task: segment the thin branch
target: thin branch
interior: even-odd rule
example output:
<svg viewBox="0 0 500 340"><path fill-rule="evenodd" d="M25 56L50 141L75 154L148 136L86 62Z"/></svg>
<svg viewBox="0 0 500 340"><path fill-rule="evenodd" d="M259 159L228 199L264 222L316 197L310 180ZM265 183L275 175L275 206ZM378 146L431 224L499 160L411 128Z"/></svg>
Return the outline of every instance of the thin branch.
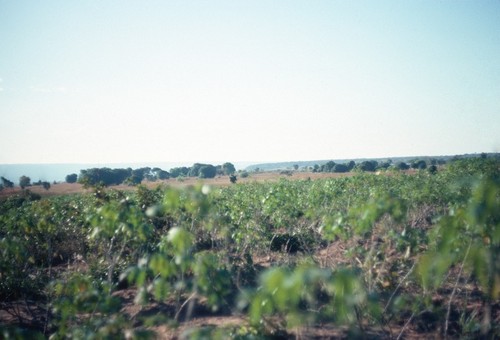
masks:
<svg viewBox="0 0 500 340"><path fill-rule="evenodd" d="M111 252L113 248L115 239L115 237L113 236L110 247L108 257L109 264L108 271L108 282L110 286L112 285L112 281L114 269L116 265L122 256L126 247L128 240L127 238L124 239L120 249L118 253L114 256L112 256ZM109 294L111 294L111 290L110 288Z"/></svg>
<svg viewBox="0 0 500 340"><path fill-rule="evenodd" d="M397 340L401 339L407 327L410 323L414 317L415 313L414 311L412 314L401 330L396 340Z"/></svg>
<svg viewBox="0 0 500 340"><path fill-rule="evenodd" d="M391 295L384 309L383 314L385 314L396 293L404 282L405 282L409 275L413 272L416 262L414 262L412 266L408 272L402 279L398 284L398 285Z"/></svg>
<svg viewBox="0 0 500 340"><path fill-rule="evenodd" d="M109 284L111 284L112 274L113 268L114 270L112 263L113 259L112 255L112 251L114 246L115 236L113 236L110 241L109 249L108 250L106 254L106 259L109 265L108 270L108 277L107 279Z"/></svg>
<svg viewBox="0 0 500 340"><path fill-rule="evenodd" d="M174 320L177 321L178 321L179 316L181 311L182 311L186 304L190 302L195 296L196 298L197 293L195 292L193 292L180 307L176 314L175 315Z"/></svg>
<svg viewBox="0 0 500 340"><path fill-rule="evenodd" d="M450 298L448 302L447 311L444 330L444 335L445 339L447 338L447 334L449 323L449 319L451 311L451 307L452 301L458 286L459 281L461 277L464 265L469 253L471 247L472 239L469 243L466 253L462 262L460 268L456 281L451 294Z"/></svg>

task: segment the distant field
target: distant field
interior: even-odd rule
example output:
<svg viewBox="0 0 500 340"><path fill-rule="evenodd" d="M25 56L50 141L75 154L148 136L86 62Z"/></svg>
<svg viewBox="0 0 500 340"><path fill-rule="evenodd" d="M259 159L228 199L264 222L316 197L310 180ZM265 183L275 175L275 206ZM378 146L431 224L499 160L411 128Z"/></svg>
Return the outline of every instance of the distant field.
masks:
<svg viewBox="0 0 500 340"><path fill-rule="evenodd" d="M284 178L294 180L331 178L351 176L355 173L323 173L301 172L295 172L290 176L276 172L263 172L251 174L246 178L238 177L237 183L259 182L274 181ZM216 186L227 186L231 184L228 176L220 176L210 179L202 179L191 177L184 178L183 180L174 179L152 182L145 181L141 183L149 188L154 188L160 185L164 185L178 188L200 184L206 184ZM52 184L49 190L45 190L42 186L32 186L27 189L33 192L45 196L75 194L90 191L90 189L84 189L82 185L77 183L68 184L70 183L64 183ZM22 189L16 185L16 188L0 190L0 198L21 193ZM133 190L134 186L121 185L116 186L109 187L117 190Z"/></svg>

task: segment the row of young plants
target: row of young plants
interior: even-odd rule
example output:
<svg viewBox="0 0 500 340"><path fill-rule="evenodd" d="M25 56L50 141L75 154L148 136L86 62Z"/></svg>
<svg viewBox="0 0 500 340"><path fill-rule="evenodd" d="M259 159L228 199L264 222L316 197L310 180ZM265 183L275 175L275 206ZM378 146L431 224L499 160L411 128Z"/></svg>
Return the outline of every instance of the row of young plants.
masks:
<svg viewBox="0 0 500 340"><path fill-rule="evenodd" d="M245 321L244 326L192 329L185 335L192 338L246 338L297 334L328 323L353 335L376 333L386 338L397 338L410 331L460 337L498 336L500 280L500 181L498 160L471 159L450 163L446 169L434 174L423 172L413 175L398 174L384 175L365 174L335 179L237 184L222 188L201 187L181 189L139 187L136 191L124 192L94 188L93 193L42 199L27 194L0 202L0 309L18 318L17 325L3 325L3 337L34 336L106 338L111 337L151 337L159 324L176 325L192 318L204 307L204 313L240 315ZM135 301L145 312L129 313L125 307L124 290L134 292ZM162 313L146 313L152 305L163 307Z"/></svg>

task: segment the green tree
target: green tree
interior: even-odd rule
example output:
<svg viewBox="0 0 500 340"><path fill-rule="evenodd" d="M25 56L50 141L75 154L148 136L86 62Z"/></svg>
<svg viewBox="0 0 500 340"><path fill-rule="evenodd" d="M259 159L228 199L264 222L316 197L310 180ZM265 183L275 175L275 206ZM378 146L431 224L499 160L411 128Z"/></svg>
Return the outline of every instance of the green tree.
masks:
<svg viewBox="0 0 500 340"><path fill-rule="evenodd" d="M65 179L66 182L69 183L76 183L78 177L76 173L71 173L73 174L68 174Z"/></svg>
<svg viewBox="0 0 500 340"><path fill-rule="evenodd" d="M112 169L104 167L104 168L96 168L81 170L79 178L79 182L85 184L94 186L95 185L101 184L106 186L122 184L127 178L131 176L133 171L136 171L142 179L146 170L143 168L135 170L129 169Z"/></svg>
<svg viewBox="0 0 500 340"><path fill-rule="evenodd" d="M393 163L389 161L386 161L381 163L378 165L379 170L380 169L388 169L392 164Z"/></svg>
<svg viewBox="0 0 500 340"><path fill-rule="evenodd" d="M155 178L160 180L164 180L169 178L170 176L169 172L166 171L161 169L161 168L156 167L151 170Z"/></svg>
<svg viewBox="0 0 500 340"><path fill-rule="evenodd" d="M15 185L14 184L13 182L9 180L4 177L1 177L3 187L7 188L11 188Z"/></svg>
<svg viewBox="0 0 500 340"><path fill-rule="evenodd" d="M231 163L227 162L222 165L222 169L225 175L231 175L235 173L236 171L235 166Z"/></svg>
<svg viewBox="0 0 500 340"><path fill-rule="evenodd" d="M416 160L411 163L411 167L414 169L422 170L427 168L427 165L425 160Z"/></svg>
<svg viewBox="0 0 500 340"><path fill-rule="evenodd" d="M336 164L334 161L330 161L325 164L321 166L321 172L333 172L333 169Z"/></svg>
<svg viewBox="0 0 500 340"><path fill-rule="evenodd" d="M355 161L353 161L351 160L347 165L350 172L355 166L356 166L356 165Z"/></svg>
<svg viewBox="0 0 500 340"><path fill-rule="evenodd" d="M399 170L408 170L410 167L407 163L403 162L399 162L396 164L396 168Z"/></svg>
<svg viewBox="0 0 500 340"><path fill-rule="evenodd" d="M340 164L335 164L335 165L332 170L336 173L344 173L349 171L349 169L348 165L338 163Z"/></svg>
<svg viewBox="0 0 500 340"><path fill-rule="evenodd" d="M216 176L217 172L217 168L214 166L210 164L195 163L190 169L188 175L188 176L192 177L207 178L212 178Z"/></svg>
<svg viewBox="0 0 500 340"><path fill-rule="evenodd" d="M141 183L143 178L140 173L134 172L133 172L131 176L126 179L126 183L130 185L137 185Z"/></svg>
<svg viewBox="0 0 500 340"><path fill-rule="evenodd" d="M30 177L22 175L19 180L19 185L24 189L26 187L31 186L31 181Z"/></svg>
<svg viewBox="0 0 500 340"><path fill-rule="evenodd" d="M374 172L376 169L378 165L378 162L373 160L369 161L364 161L358 164L358 168L362 171Z"/></svg>
<svg viewBox="0 0 500 340"><path fill-rule="evenodd" d="M157 173L158 179L163 180L168 179L170 176L169 172L164 170L161 170Z"/></svg>
<svg viewBox="0 0 500 340"><path fill-rule="evenodd" d="M190 168L186 167L175 167L170 169L170 176L173 178L182 177L186 177L190 171Z"/></svg>
<svg viewBox="0 0 500 340"><path fill-rule="evenodd" d="M199 169L198 177L203 178L214 178L216 175L216 170L215 166L211 165L202 165Z"/></svg>
<svg viewBox="0 0 500 340"><path fill-rule="evenodd" d="M154 177L155 177L151 172L151 168L149 167L142 167L144 168L140 168L132 170L132 172L131 176L135 178L136 180L139 179L140 179L139 184L142 180L146 179L150 180L154 180L153 176Z"/></svg>

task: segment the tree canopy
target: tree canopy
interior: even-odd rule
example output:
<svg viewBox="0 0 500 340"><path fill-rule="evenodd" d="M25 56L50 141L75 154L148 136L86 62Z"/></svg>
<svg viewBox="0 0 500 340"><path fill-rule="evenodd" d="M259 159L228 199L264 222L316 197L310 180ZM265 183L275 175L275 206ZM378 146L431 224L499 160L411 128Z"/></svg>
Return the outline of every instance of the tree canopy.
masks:
<svg viewBox="0 0 500 340"><path fill-rule="evenodd" d="M65 179L66 182L69 183L76 183L77 181L77 177L79 176L75 173L71 174L68 174Z"/></svg>
<svg viewBox="0 0 500 340"><path fill-rule="evenodd" d="M222 175L232 175L237 171L231 162L227 162L220 165L215 166L211 164L195 163L190 167L175 167L170 169L170 171L166 171L158 167L151 168L149 167L144 167L136 169L127 168L127 169L122 168L112 169L107 167L86 169L81 170L79 177L75 174L70 174L66 176L66 183L72 183L77 182L91 186L100 184L105 186L118 185L124 183L131 185L135 185L139 184L144 180L152 181L161 180L165 180L170 178L187 177L214 178L217 174Z"/></svg>
<svg viewBox="0 0 500 340"><path fill-rule="evenodd" d="M222 165L223 173L226 175L231 175L235 173L236 171L235 166L231 163L227 162Z"/></svg>
<svg viewBox="0 0 500 340"><path fill-rule="evenodd" d="M31 186L31 181L30 177L24 175L20 177L19 182L20 187L24 189L25 187L30 186Z"/></svg>
<svg viewBox="0 0 500 340"><path fill-rule="evenodd" d="M3 187L8 188L12 188L14 185L14 183L6 178L5 177L1 177L1 179Z"/></svg>

